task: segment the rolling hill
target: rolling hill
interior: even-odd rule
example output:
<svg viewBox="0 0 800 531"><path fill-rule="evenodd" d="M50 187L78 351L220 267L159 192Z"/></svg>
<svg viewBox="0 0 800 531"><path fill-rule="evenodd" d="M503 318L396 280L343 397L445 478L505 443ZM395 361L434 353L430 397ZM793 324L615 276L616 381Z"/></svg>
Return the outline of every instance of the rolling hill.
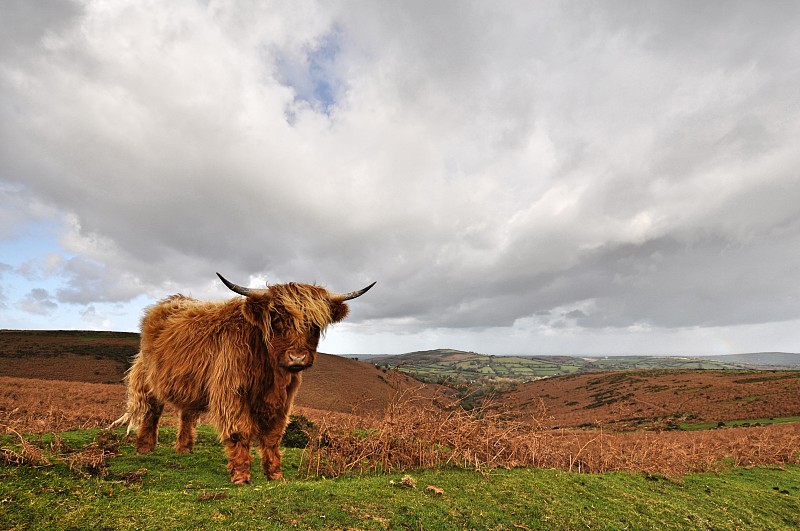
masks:
<svg viewBox="0 0 800 531"><path fill-rule="evenodd" d="M502 380L508 384L490 389L512 412L547 427L609 426L614 429L665 428L681 425L726 422L734 420L800 416L800 371L744 371L740 365L696 359L639 357L592 359L565 357L533 358L490 356L453 350L439 350L375 359L366 362L320 353L314 367L304 373L304 382L296 401L297 410L315 420L330 414L370 417L382 413L398 393L410 393L430 401L450 391L448 387L422 383L408 375L373 365L393 361L399 369L435 381L458 382L452 377ZM137 334L82 332L23 332L1 331L0 336L0 420L35 431L103 425L121 415L126 392L122 380L129 359L139 347ZM611 368L626 368L622 371L602 370Z"/></svg>
<svg viewBox="0 0 800 531"><path fill-rule="evenodd" d="M379 366L395 368L426 382L459 383L504 379L528 381L565 374L591 371L647 369L710 370L730 370L754 368L781 369L800 368L800 354L782 353L762 353L701 357L657 356L614 356L592 357L554 356L492 356L450 349L438 349L387 356L369 356L364 360Z"/></svg>
<svg viewBox="0 0 800 531"><path fill-rule="evenodd" d="M800 368L800 353L772 352L758 352L756 353L736 354L712 356L708 356L706 359L725 362L738 363L754 368L762 367L769 368Z"/></svg>

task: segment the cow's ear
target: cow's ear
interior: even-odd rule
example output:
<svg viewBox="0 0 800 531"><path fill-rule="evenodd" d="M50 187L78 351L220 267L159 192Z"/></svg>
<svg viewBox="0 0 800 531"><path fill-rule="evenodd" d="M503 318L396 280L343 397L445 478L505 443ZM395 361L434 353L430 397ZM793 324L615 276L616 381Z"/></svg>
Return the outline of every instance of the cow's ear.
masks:
<svg viewBox="0 0 800 531"><path fill-rule="evenodd" d="M332 324L343 320L347 316L349 312L349 308L347 304L339 302L332 302L331 305L331 310Z"/></svg>
<svg viewBox="0 0 800 531"><path fill-rule="evenodd" d="M269 325L269 320L270 298L268 295L262 295L252 295L248 296L244 303L242 310L243 315L247 321L251 324L262 328Z"/></svg>

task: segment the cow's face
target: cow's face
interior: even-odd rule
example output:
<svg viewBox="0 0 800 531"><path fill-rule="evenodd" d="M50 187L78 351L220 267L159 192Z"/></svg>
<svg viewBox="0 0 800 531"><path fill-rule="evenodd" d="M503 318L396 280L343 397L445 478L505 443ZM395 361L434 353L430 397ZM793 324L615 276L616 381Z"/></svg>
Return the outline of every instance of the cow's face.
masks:
<svg viewBox="0 0 800 531"><path fill-rule="evenodd" d="M278 307L270 311L271 329L270 350L279 366L291 372L298 372L311 367L315 360L318 344L323 330L317 322L307 319L305 315L294 316L284 308ZM324 304L330 307L330 320L327 324L334 323L342 320L348 314L348 307L344 303L324 301Z"/></svg>
<svg viewBox="0 0 800 531"><path fill-rule="evenodd" d="M312 366L315 360L317 347L324 329L328 325L342 320L348 313L348 306L342 302L329 300L327 292L322 288L307 285L314 297L306 297L296 300L283 296L280 289L284 287L280 285L264 291L249 294L243 306L243 313L247 321L259 328L267 345L271 362L278 367L293 372L299 372ZM290 290L297 289L295 284Z"/></svg>
<svg viewBox="0 0 800 531"><path fill-rule="evenodd" d="M321 331L317 325L313 324L297 323L293 318L275 311L271 317L271 340L269 341L271 353L279 366L292 372L297 372L311 367L315 361L316 351L320 337Z"/></svg>
<svg viewBox="0 0 800 531"><path fill-rule="evenodd" d="M246 297L242 310L244 318L251 324L259 328L266 343L271 357L279 367L296 373L312 366L321 334L328 325L342 320L348 315L348 306L344 302L359 297L373 286L374 282L363 289L345 294L333 293L320 286L294 283L269 286L265 289L252 289L239 286L228 281L218 273L219 277L228 288L237 293Z"/></svg>

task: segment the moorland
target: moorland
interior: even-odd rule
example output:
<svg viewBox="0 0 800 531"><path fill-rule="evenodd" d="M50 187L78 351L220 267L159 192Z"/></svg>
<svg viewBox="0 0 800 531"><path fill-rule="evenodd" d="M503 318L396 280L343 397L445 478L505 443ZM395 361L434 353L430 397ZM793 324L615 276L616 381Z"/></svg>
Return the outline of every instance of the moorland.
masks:
<svg viewBox="0 0 800 531"><path fill-rule="evenodd" d="M0 332L0 337L0 429L0 527L9 529L98 527L139 529L158 527L387 528L568 529L579 528L741 528L792 529L800 524L800 371L781 370L665 368L613 371L581 368L563 375L514 383L465 406L463 387L425 383L383 365L323 354L305 375L294 413L308 420L306 448L285 448L284 469L289 483L269 483L256 473L251 487L230 488L221 447L211 429L202 425L195 454L178 457L172 450L174 418L167 412L158 450L147 456L136 456L123 430L110 432L102 428L121 414L126 396L122 378L139 340L135 334L80 332Z"/></svg>

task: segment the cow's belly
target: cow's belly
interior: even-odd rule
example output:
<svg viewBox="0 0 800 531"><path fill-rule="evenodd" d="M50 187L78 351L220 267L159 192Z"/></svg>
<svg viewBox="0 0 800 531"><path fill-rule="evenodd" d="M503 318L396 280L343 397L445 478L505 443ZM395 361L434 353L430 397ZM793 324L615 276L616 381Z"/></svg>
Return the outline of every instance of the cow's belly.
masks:
<svg viewBox="0 0 800 531"><path fill-rule="evenodd" d="M208 410L208 396L205 383L201 380L193 378L189 374L181 378L161 378L159 382L153 387L157 392L159 400L171 404L180 410L194 410L199 412Z"/></svg>

